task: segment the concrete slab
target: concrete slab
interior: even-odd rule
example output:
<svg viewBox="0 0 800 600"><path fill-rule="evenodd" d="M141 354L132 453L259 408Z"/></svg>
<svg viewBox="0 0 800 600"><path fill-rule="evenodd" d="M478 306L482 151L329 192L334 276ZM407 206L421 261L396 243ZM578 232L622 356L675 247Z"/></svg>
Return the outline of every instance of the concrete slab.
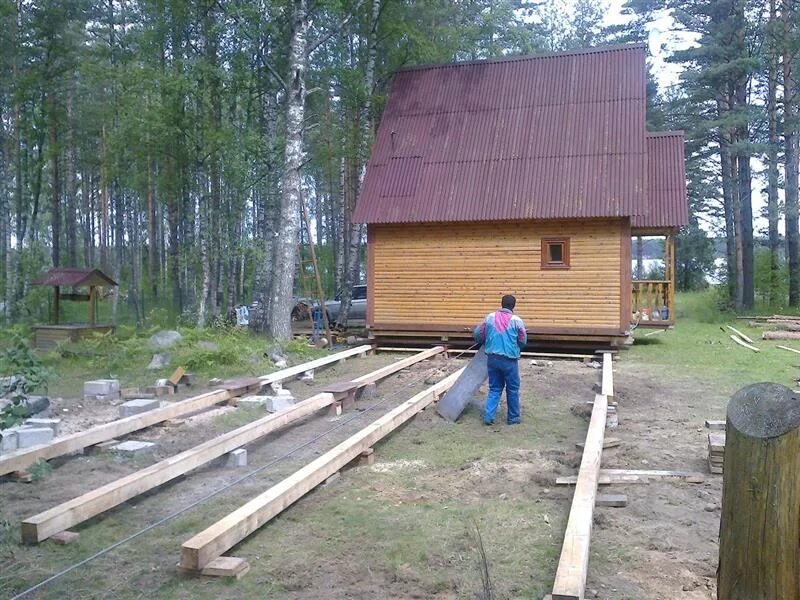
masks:
<svg viewBox="0 0 800 600"><path fill-rule="evenodd" d="M266 396L260 395L254 395L245 397L237 398L236 401L237 406L244 407L259 407L264 408L266 405Z"/></svg>
<svg viewBox="0 0 800 600"><path fill-rule="evenodd" d="M112 451L123 456L129 457L153 454L158 447L158 444L151 442L129 440L113 447Z"/></svg>
<svg viewBox="0 0 800 600"><path fill-rule="evenodd" d="M119 413L121 418L124 418L150 411L160 407L160 401L156 399L144 399L140 398L128 401L119 406Z"/></svg>
<svg viewBox="0 0 800 600"><path fill-rule="evenodd" d="M0 454L5 454L13 452L18 449L18 428L8 428L1 432L2 437L0 440Z"/></svg>
<svg viewBox="0 0 800 600"><path fill-rule="evenodd" d="M47 426L42 428L22 428L18 430L18 448L21 449L27 448L41 444L48 444L53 440L54 436L53 430Z"/></svg>
<svg viewBox="0 0 800 600"><path fill-rule="evenodd" d="M119 380L113 379L105 379L101 380L95 380L84 382L84 397L88 396L91 397L99 395L105 395L105 396L120 392L120 387Z"/></svg>
<svg viewBox="0 0 800 600"><path fill-rule="evenodd" d="M238 449L234 450L227 455L227 467L232 468L242 467L247 466L247 450L243 448Z"/></svg>
<svg viewBox="0 0 800 600"><path fill-rule="evenodd" d="M296 402L292 396L281 395L279 396L264 396L265 400L264 404L267 411L272 413L284 411L294 406Z"/></svg>
<svg viewBox="0 0 800 600"><path fill-rule="evenodd" d="M22 427L25 428L41 428L48 427L53 430L54 437L58 435L61 419L53 418L28 418L24 423Z"/></svg>

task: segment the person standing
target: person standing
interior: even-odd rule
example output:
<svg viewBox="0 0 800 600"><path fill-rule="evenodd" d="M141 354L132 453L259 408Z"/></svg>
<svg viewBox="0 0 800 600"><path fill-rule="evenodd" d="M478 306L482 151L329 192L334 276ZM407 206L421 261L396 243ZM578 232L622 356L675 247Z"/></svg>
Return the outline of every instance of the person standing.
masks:
<svg viewBox="0 0 800 600"><path fill-rule="evenodd" d="M517 301L513 295L504 295L501 300L501 309L491 313L474 329L473 336L477 343L483 343L487 355L489 390L483 416L484 423L491 426L494 422L495 415L504 387L506 391L507 413L507 423L511 425L520 423L521 418L519 401L520 381L518 365L521 350L527 343L527 333L523 320L512 313Z"/></svg>

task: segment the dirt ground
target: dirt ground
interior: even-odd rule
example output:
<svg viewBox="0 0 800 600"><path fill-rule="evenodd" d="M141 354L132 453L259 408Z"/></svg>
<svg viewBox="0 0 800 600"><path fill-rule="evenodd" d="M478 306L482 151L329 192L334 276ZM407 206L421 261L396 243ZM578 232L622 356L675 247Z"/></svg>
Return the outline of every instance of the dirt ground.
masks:
<svg viewBox="0 0 800 600"><path fill-rule="evenodd" d="M576 444L585 438L587 418L580 415L601 372L575 360L558 360L541 367L521 361L523 424L485 427L473 407L455 424L445 423L430 408L376 446L376 464L345 469L339 479L312 492L226 554L247 559L252 570L236 583L181 574L176 567L181 543L413 395L443 375L463 365L463 361L441 357L413 366L379 384L377 397L360 401L356 410L333 418L323 411L248 447L248 467L235 471L212 463L76 527L81 540L66 547L47 542L31 548L19 544L19 521L260 416L257 411L238 408L210 421L172 428L154 427L128 437L159 442L157 456L133 461L106 454L66 457L52 461L53 471L32 484L0 482L0 598L6 598L198 502L196 506L108 552L31 594L30 598L477 598L484 588L479 573L481 542L496 598L541 598L551 589L571 499L572 488L554 486L556 476L576 474L581 454ZM674 482L610 486L605 492L628 494L626 508L596 508L586 597L647 600L714 599L722 477L707 474L705 484ZM603 451L603 467L690 470L707 473L705 420L722 418L727 395L707 382L677 373L647 370L623 355L614 365L620 427L606 433L622 440L620 447ZM297 398L307 398L326 384L367 373L402 357L395 354L379 354L319 371L314 382L288 383ZM68 431L112 418L117 408L63 398L56 407ZM254 475L208 500L203 498L248 473Z"/></svg>

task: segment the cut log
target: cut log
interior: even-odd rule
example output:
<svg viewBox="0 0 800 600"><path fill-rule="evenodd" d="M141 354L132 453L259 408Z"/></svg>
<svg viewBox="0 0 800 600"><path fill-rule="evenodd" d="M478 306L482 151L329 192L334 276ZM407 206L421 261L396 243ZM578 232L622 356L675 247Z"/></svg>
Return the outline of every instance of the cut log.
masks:
<svg viewBox="0 0 800 600"><path fill-rule="evenodd" d="M778 330L793 331L800 331L800 321L770 321L769 324L774 328Z"/></svg>
<svg viewBox="0 0 800 600"><path fill-rule="evenodd" d="M599 476L607 408L606 395L596 395L574 494L552 592L553 600L583 600L588 569L590 539L593 521L593 514ZM611 360L610 354L603 358Z"/></svg>
<svg viewBox="0 0 800 600"><path fill-rule="evenodd" d="M180 565L183 569L198 572L237 543L245 538L336 472L359 456L362 452L393 431L440 397L460 376L462 369L416 395L318 458L184 543L181 552Z"/></svg>
<svg viewBox="0 0 800 600"><path fill-rule="evenodd" d="M746 387L735 393L728 405L725 447L718 578L718 597L727 600L750 600L756 598L800 599L800 478L800 398L785 386L769 383L758 383Z"/></svg>
<svg viewBox="0 0 800 600"><path fill-rule="evenodd" d="M796 340L800 339L800 331L764 331L762 334L762 339L767 340L789 340L791 339Z"/></svg>
<svg viewBox="0 0 800 600"><path fill-rule="evenodd" d="M741 339L737 336L732 334L730 337L733 341L739 345L749 349L755 352L760 352L760 349L747 343Z"/></svg>

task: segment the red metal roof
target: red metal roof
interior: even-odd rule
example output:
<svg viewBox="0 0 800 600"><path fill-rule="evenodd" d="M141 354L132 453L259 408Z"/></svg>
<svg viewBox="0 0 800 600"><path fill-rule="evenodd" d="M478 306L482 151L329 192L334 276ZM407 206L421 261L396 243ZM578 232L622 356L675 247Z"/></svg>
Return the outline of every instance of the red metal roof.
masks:
<svg viewBox="0 0 800 600"><path fill-rule="evenodd" d="M645 46L635 45L500 60L407 69L396 73L374 145L355 216L356 221L370 223L498 220L627 216L645 213L644 192L646 188L645 108L646 94Z"/></svg>
<svg viewBox="0 0 800 600"><path fill-rule="evenodd" d="M92 286L115 286L119 285L98 269L78 268L53 268L33 282L33 285L40 285L69 287Z"/></svg>
<svg viewBox="0 0 800 600"><path fill-rule="evenodd" d="M648 159L647 178L648 183L646 198L649 208L647 214L632 217L632 227L653 228L678 227L688 224L688 209L685 168L683 131L673 132L648 133L646 142Z"/></svg>

